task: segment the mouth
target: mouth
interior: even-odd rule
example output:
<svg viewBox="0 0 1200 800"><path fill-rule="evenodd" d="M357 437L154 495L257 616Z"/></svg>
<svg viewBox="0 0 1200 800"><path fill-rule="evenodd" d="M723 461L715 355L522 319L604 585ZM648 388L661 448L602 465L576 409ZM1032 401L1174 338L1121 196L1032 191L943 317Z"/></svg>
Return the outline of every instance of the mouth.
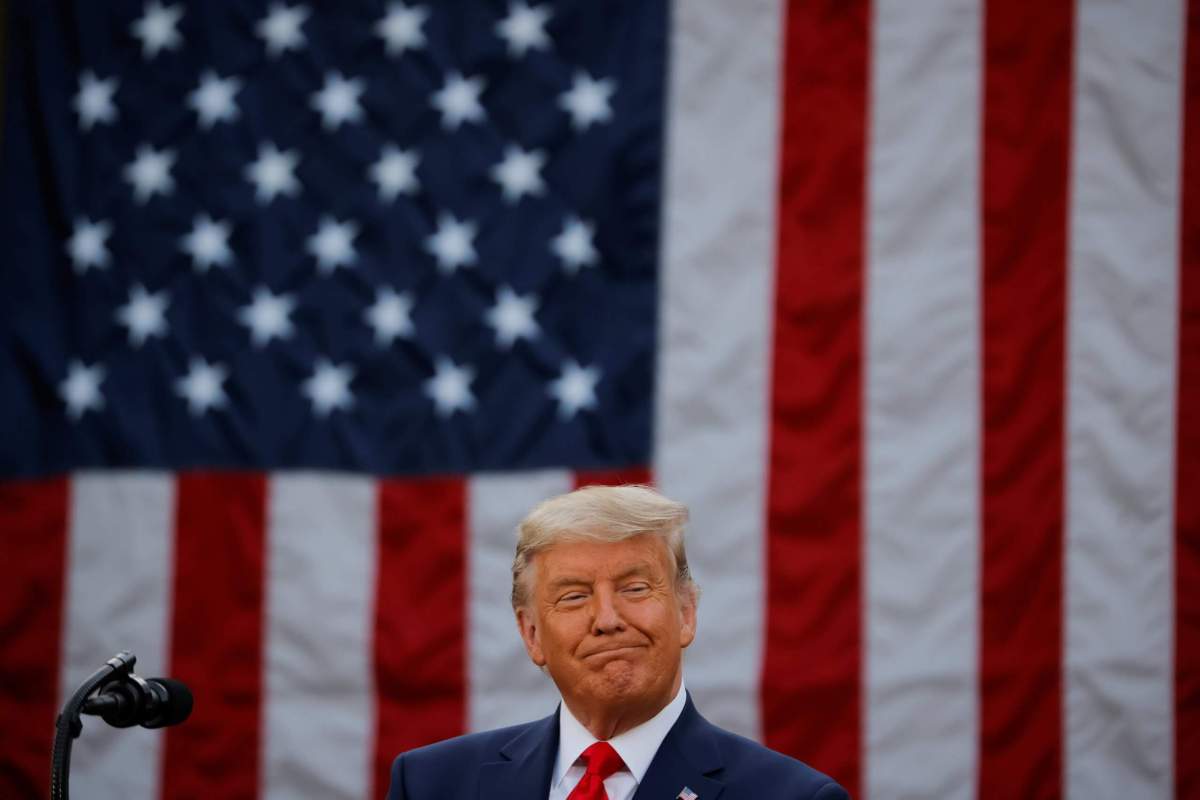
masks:
<svg viewBox="0 0 1200 800"><path fill-rule="evenodd" d="M616 647L603 649L586 654L583 658L587 660L604 657L617 658L629 655L635 652L644 649L644 645L627 645Z"/></svg>

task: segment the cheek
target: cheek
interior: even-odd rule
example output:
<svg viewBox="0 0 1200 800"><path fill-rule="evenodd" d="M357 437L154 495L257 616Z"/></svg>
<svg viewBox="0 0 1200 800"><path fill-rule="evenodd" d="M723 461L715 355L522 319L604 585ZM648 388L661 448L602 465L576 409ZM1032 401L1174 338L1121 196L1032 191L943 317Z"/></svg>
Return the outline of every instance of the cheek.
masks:
<svg viewBox="0 0 1200 800"><path fill-rule="evenodd" d="M545 647L557 653L571 653L586 634L588 629L586 623L582 621L582 615L566 613L567 614L555 614L542 629L542 640Z"/></svg>
<svg viewBox="0 0 1200 800"><path fill-rule="evenodd" d="M674 621L677 617L676 612L666 603L656 600L648 600L640 603L631 604L626 617L634 627L657 642L673 642L680 636Z"/></svg>

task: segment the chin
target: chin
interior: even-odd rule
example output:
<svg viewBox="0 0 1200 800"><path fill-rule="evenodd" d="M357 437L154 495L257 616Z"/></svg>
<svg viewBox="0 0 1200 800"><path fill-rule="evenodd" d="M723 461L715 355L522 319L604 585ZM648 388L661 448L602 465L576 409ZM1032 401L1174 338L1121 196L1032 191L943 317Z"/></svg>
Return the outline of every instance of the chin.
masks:
<svg viewBox="0 0 1200 800"><path fill-rule="evenodd" d="M594 684L598 695L607 697L614 701L625 700L645 695L650 689L652 682L643 670L623 661L615 661L607 663L595 678Z"/></svg>

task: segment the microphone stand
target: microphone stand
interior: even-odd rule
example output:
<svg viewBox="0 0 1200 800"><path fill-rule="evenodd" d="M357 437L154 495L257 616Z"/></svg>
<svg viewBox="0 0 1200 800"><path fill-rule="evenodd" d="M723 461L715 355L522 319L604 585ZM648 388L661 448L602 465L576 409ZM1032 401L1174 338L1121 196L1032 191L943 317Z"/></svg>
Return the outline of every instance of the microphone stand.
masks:
<svg viewBox="0 0 1200 800"><path fill-rule="evenodd" d="M69 783L70 761L73 740L79 736L82 730L81 714L84 703L93 692L112 681L123 678L131 673L137 657L128 651L121 651L84 681L65 704L57 719L52 753L51 800L69 800Z"/></svg>

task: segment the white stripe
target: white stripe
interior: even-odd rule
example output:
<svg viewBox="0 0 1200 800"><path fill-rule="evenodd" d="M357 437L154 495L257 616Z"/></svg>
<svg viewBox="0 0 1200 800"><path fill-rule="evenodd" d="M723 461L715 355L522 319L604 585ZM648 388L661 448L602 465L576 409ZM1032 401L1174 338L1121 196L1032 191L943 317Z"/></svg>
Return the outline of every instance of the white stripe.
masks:
<svg viewBox="0 0 1200 800"><path fill-rule="evenodd" d="M61 700L65 700L85 678L119 650L132 650L137 657L136 673L148 678L167 674L169 656L169 617L172 601L175 489L173 479L157 474L78 474L71 483L70 523ZM97 718L86 717L83 734L73 747L71 785L77 797L158 798L161 778L162 732L142 729L118 730L107 726Z"/></svg>
<svg viewBox="0 0 1200 800"><path fill-rule="evenodd" d="M689 505L693 516L688 535L689 559L702 589L698 635L686 658L686 681L704 713L714 722L750 736L760 736L759 693L764 621L765 472L777 185L777 163L783 8L778 0L730 3L722 0L673 4L672 25L660 326L654 469L656 482L666 494Z"/></svg>
<svg viewBox="0 0 1200 800"><path fill-rule="evenodd" d="M263 759L263 795L268 798L364 798L369 793L375 718L372 646L373 642L377 544L376 486L370 479L330 474L294 474L272 479L270 486L267 526Z"/></svg>
<svg viewBox="0 0 1200 800"><path fill-rule="evenodd" d="M1113 0L1104 4L1079 2L1077 22L1070 258L1067 475L1065 731L1066 795L1077 799L1111 797L1172 798L1173 705L1173 460L1176 383L1178 224L1184 9L1180 3Z"/></svg>
<svg viewBox="0 0 1200 800"><path fill-rule="evenodd" d="M469 483L469 572L468 651L469 673L468 720L469 730L483 730L529 721L553 712L560 697L552 682L530 660L523 647L510 603L511 569L518 523L537 502L573 489L572 473L557 471L474 476Z"/></svg>
<svg viewBox="0 0 1200 800"><path fill-rule="evenodd" d="M866 796L968 798L974 795L977 764L977 714L980 314L979 152L982 14L975 0L917 3L906 0L878 0L875 5L871 83L865 389L865 621Z"/></svg>

